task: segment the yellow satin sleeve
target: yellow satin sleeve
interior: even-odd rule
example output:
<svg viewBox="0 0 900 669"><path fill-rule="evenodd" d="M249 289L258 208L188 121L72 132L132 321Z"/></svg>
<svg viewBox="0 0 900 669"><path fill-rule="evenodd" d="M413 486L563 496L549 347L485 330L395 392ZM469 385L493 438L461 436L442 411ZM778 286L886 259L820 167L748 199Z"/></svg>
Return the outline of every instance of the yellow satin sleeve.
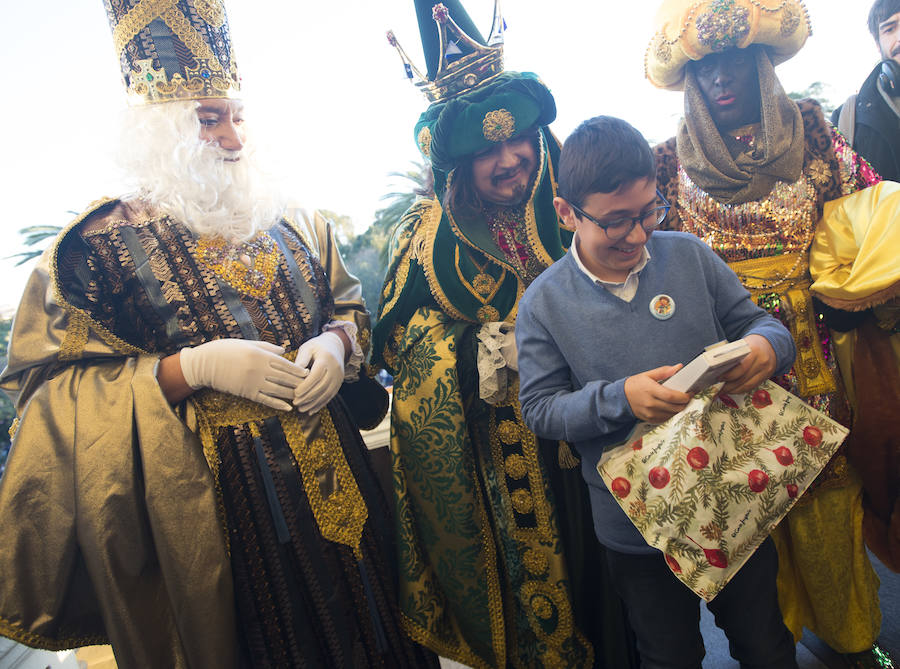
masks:
<svg viewBox="0 0 900 669"><path fill-rule="evenodd" d="M848 310L862 310L882 303L900 294L900 264L896 261L900 249L900 184L887 181L825 204L822 221L818 224L810 252L810 272L814 281L809 290L832 307Z"/></svg>

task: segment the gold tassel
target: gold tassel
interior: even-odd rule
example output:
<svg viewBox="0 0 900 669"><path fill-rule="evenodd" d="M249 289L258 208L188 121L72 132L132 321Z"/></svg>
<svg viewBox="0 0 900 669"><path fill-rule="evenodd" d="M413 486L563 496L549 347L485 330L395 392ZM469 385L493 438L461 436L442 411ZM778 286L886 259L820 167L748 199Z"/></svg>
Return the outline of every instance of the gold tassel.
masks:
<svg viewBox="0 0 900 669"><path fill-rule="evenodd" d="M574 455L570 447L566 441L559 441L558 454L558 460L559 466L563 469L574 469L580 465L580 461L578 457Z"/></svg>

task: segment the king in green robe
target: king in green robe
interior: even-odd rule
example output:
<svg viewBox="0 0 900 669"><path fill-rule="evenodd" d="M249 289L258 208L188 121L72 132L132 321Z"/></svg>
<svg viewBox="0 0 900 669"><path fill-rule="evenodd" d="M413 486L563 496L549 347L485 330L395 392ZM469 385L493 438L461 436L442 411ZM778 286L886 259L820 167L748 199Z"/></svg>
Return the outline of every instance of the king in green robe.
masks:
<svg viewBox="0 0 900 669"><path fill-rule="evenodd" d="M553 208L559 145L546 126L555 118L555 100L534 74L506 72L460 97L430 106L414 129L419 147L432 163L436 196L414 203L396 228L373 344L373 360L394 374L391 445L400 578L400 597L406 630L417 641L447 657L474 667L632 667L631 639L620 600L605 587L606 571L602 549L594 536L587 497L576 458L566 444L539 439L523 424L517 394L517 375L512 367L501 368L492 401L482 400L485 372L477 351L487 331L502 332L514 327L519 296L540 272L566 253L572 234L561 227ZM475 206L441 204L449 192L465 193L468 184L453 185L454 178L473 181L472 164L493 151L504 151L508 143L534 158L521 201L498 205L481 196Z"/></svg>

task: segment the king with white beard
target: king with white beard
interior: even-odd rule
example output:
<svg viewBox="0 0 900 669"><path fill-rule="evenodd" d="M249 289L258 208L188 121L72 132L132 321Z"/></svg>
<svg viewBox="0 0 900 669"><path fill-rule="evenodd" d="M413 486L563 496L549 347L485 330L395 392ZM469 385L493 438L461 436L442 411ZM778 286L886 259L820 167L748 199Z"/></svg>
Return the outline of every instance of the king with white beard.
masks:
<svg viewBox="0 0 900 669"><path fill-rule="evenodd" d="M16 401L18 416L8 466L0 485L0 634L30 645L54 650L110 641L121 667L432 666L436 658L407 639L400 627L387 510L356 425L377 422L387 409L384 392L359 371L369 339L369 321L358 282L344 267L327 220L286 210L247 144L224 7L211 0L105 0L132 103L121 159L135 186L131 195L98 201L63 231L34 273L17 313L1 385Z"/></svg>

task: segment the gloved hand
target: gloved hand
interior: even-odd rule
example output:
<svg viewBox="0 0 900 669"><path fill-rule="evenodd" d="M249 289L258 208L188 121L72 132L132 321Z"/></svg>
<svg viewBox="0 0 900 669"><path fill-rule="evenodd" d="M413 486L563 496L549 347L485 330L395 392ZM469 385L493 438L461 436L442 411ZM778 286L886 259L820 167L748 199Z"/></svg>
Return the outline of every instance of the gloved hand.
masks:
<svg viewBox="0 0 900 669"><path fill-rule="evenodd" d="M263 341L232 339L221 339L182 349L179 356L182 373L188 385L195 389L205 387L245 398L279 410L288 410L292 407L286 400L293 398L295 386L308 374L307 370L279 356L285 351L282 347Z"/></svg>
<svg viewBox="0 0 900 669"><path fill-rule="evenodd" d="M500 352L508 367L514 371L518 371L517 358L517 349L515 337L515 331L513 327L508 330L503 331L503 340L500 347Z"/></svg>
<svg viewBox="0 0 900 669"><path fill-rule="evenodd" d="M308 375L296 387L293 397L293 404L300 411L306 413L316 413L336 395L344 379L345 346L340 337L333 332L328 331L310 339L303 343L298 350L296 364L302 368L309 367Z"/></svg>

